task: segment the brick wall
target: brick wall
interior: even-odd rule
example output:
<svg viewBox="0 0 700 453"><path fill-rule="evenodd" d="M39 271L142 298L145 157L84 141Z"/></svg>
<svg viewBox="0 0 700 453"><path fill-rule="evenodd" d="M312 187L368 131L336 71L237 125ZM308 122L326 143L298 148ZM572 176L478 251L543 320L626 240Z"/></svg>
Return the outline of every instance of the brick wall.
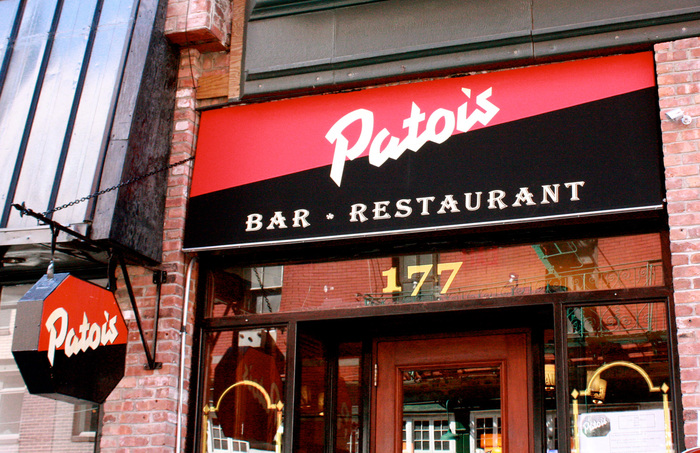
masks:
<svg viewBox="0 0 700 453"><path fill-rule="evenodd" d="M686 447L698 446L698 411L700 407L700 195L700 131L697 118L700 114L700 37L656 45L657 77L660 101L662 134L670 230L675 310L677 318L678 338L682 385ZM690 124L670 120L665 113L680 107L685 114L690 116Z"/></svg>
<svg viewBox="0 0 700 453"><path fill-rule="evenodd" d="M199 51L219 51L224 50L229 46L231 31L231 0L169 0L165 28L166 36L174 43L182 46L187 45L196 47Z"/></svg>
<svg viewBox="0 0 700 453"><path fill-rule="evenodd" d="M162 363L162 368L154 370L145 369L147 358L129 300L123 276L119 271L117 297L128 324L129 332L125 376L104 404L103 426L100 447L100 452L151 452L174 451L177 437L177 422L182 310L186 275L189 258L181 251L188 194L192 168L192 162L170 169L167 190L162 264L158 268L167 272L167 279L161 290L160 316L155 360ZM201 74L200 54L196 49L182 50L174 118L170 162L174 163L192 156L194 152L198 116L195 110L195 81ZM153 281L153 270L138 266L129 266L128 270L148 346L152 348L157 291ZM195 271L189 305L185 357L185 372L181 432L183 450L187 424L189 379L191 372L191 344L194 316Z"/></svg>
<svg viewBox="0 0 700 453"><path fill-rule="evenodd" d="M76 441L72 438L74 409L74 405L69 403L59 401L36 395L24 394L21 410L21 425L18 451L22 453L48 452L57 453L88 453L94 451L94 443ZM12 446L5 450L0 445L0 451L12 451Z"/></svg>
<svg viewBox="0 0 700 453"><path fill-rule="evenodd" d="M681 366L685 429L688 448L697 444L697 416L700 404L700 346L695 309L700 306L700 235L700 134L697 117L700 113L700 38L656 45L656 52L670 223L670 234L674 268L673 274ZM130 332L126 376L104 406L103 430L100 445L102 452L151 451L171 451L175 450L181 311L188 257L181 252L187 198L192 166L188 164L171 169L167 196L162 269L168 271L168 279L162 290L157 361L164 363L162 370L144 370L146 358L121 279L118 296L129 320ZM182 51L173 130L171 162L176 162L194 154L198 116L195 110L198 81L202 76L224 75L229 67L229 54L224 51L229 39L231 18L231 3L226 0L205 0L189 2L185 0L170 0L166 34L174 43L194 46ZM155 293L151 270L131 266L130 272L149 345L152 340ZM194 287L190 304L186 357L184 406L181 432L184 444L189 386ZM678 106L693 119L689 125L669 120L665 114ZM209 99L200 101L200 105L215 102Z"/></svg>
<svg viewBox="0 0 700 453"><path fill-rule="evenodd" d="M104 405L102 436L99 441L101 452L150 452L175 451L177 438L177 421L180 363L180 330L187 268L190 258L182 252L186 208L193 164L190 162L170 170L167 190L162 263L158 268L169 273L166 282L162 287L156 361L162 363L162 369L148 370L144 368L147 360L122 276L119 272L117 297L127 320L130 333L125 376ZM169 41L182 46L181 51L173 126L170 163L178 162L194 155L198 122L197 106L206 105L223 99L197 99L197 89L203 76L227 76L229 68L229 54L227 50L231 32L231 0L169 0L165 31ZM153 270L137 266L129 266L129 276L137 302L148 346L152 345L156 298L156 287L153 283ZM197 276L196 267L192 277L192 289L188 313L188 325L185 356L185 375L181 428L181 446L184 451L187 424L189 380L191 372L191 340L193 331L195 283Z"/></svg>

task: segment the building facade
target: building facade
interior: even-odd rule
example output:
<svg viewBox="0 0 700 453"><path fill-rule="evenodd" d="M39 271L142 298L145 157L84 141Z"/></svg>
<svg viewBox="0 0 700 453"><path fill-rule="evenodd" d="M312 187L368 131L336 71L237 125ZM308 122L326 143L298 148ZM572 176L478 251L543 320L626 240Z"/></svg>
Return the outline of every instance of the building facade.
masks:
<svg viewBox="0 0 700 453"><path fill-rule="evenodd" d="M7 333L2 339L2 451L84 449L99 451L469 452L504 451L681 451L698 445L697 305L699 262L700 157L698 127L700 80L700 10L694 2L571 5L567 2L509 1L502 5L422 0L254 1L173 1L126 7L98 2L92 6L86 41L124 25L123 41L112 38L115 62L104 114L93 126L99 144L63 158L50 147L69 149L86 136L71 132L89 95L74 95L68 103L62 142L41 129L42 96L22 96L11 68L28 68L22 57L22 26L31 16L32 2L0 2L0 6L22 12L0 28L7 33L0 115L9 160L3 229L2 315ZM123 379L103 402L83 406L27 394L10 352L18 301L45 272L53 248L55 272L69 272L114 290L129 328ZM52 245L50 228L19 214L12 202L45 211L122 182L130 183L55 213L53 219L87 236L88 241L61 236ZM82 155L95 157L82 178L65 178L58 162ZM52 187L30 191L32 174L56 174ZM38 65L34 91L41 94L55 73ZM76 81L86 80L97 54L74 67ZM62 197L48 196L77 181L88 185ZM100 23L112 6L125 17ZM13 120L21 99L28 105L18 125ZM149 173L144 189L129 182ZM74 11L66 0L50 12ZM21 412L5 411L22 400ZM131 67L127 55L142 55ZM120 252L124 265L110 258Z"/></svg>
<svg viewBox="0 0 700 453"><path fill-rule="evenodd" d="M167 6L165 2L77 1L9 1L0 2L0 128L3 137L2 154L0 244L2 259L1 348L2 378L0 446L1 451L96 451L103 401L86 401L43 389L38 393L54 395L55 399L28 393L25 383L27 378L14 359L16 342L28 333L26 328L17 328L20 300L44 275L69 273L100 286L115 289L114 272L118 260L157 270L163 252L162 237L167 177L164 170L144 179L139 176L168 166L176 85L177 51L163 34ZM128 320L135 312L128 302L124 307ZM28 215L29 210L42 215L42 219ZM123 365L116 363L114 369L123 373ZM85 294L78 294L75 301L86 300ZM98 321L92 317L87 324L89 328ZM80 324L82 312L73 319Z"/></svg>

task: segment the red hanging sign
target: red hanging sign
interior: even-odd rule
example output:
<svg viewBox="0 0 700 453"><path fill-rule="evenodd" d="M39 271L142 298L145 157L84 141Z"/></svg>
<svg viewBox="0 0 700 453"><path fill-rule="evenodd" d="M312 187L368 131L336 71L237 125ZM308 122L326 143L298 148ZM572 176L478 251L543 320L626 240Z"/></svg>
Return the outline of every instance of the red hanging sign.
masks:
<svg viewBox="0 0 700 453"><path fill-rule="evenodd" d="M18 305L12 351L29 392L61 400L84 400L102 403L123 377L128 331L119 307L112 292L94 284L79 279L68 274L56 274L53 278L43 277L21 298Z"/></svg>

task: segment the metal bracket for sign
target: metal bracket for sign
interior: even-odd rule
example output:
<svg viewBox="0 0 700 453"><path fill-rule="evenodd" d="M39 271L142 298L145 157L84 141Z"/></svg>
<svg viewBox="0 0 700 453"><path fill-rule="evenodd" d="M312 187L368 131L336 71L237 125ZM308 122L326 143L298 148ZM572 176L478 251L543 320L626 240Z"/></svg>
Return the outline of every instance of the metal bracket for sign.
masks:
<svg viewBox="0 0 700 453"><path fill-rule="evenodd" d="M162 362L155 362L155 357L157 345L159 313L160 309L161 290L161 286L165 281L168 274L164 271L155 271L153 277L153 281L157 286L157 295L154 326L152 351L148 346L142 326L140 313L137 306L135 297L124 258L121 253L117 253L117 258L123 274L130 302L135 315L137 325L147 360L146 369L153 370L162 368ZM51 227L53 240L57 237L58 231L68 234L92 246L106 251L111 254L112 250L73 230L64 226L41 214L35 212L28 208L23 204L12 204L12 206L19 211L21 216L28 215ZM111 257L109 266L110 272L110 280L109 289L113 291L117 289L113 283L113 274L114 269Z"/></svg>
<svg viewBox="0 0 700 453"><path fill-rule="evenodd" d="M147 359L147 364L144 368L151 370L162 368L162 362L155 362L155 355L157 343L158 325L158 316L160 305L160 283L158 283L158 293L154 324L153 347L153 353L149 348L145 337L141 322L141 319L134 295L125 261L122 255L118 255L119 264L122 270L130 301L134 312L137 325Z"/></svg>

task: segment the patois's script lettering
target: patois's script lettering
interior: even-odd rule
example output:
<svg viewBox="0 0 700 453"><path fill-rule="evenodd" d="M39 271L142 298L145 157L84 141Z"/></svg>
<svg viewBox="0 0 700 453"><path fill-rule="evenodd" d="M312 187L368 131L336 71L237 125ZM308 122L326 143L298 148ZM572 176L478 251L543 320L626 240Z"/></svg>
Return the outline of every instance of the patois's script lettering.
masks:
<svg viewBox="0 0 700 453"><path fill-rule="evenodd" d="M53 366L55 354L56 350L63 346L65 354L68 358L79 352L84 352L115 341L118 335L118 331L116 326L117 316L110 317L108 312L104 311L105 322L101 325L97 323L89 323L86 313L83 313L83 320L78 329L80 333L76 334L75 329L68 330L69 320L69 313L63 308L57 308L48 316L45 326L49 333L49 342L47 354L51 366Z"/></svg>
<svg viewBox="0 0 700 453"><path fill-rule="evenodd" d="M407 150L416 152L428 141L440 144L447 140L455 131L468 132L477 122L486 126L500 109L488 100L492 93L491 87L476 96L476 105L483 110L475 109L468 115L467 110L468 102L464 102L455 112L441 107L432 112L428 118L423 131L419 133L421 123L426 120L426 115L414 101L409 117L403 120L403 127L406 131L406 136L401 140L393 135L385 128L374 134L374 113L366 109L357 109L340 118L327 133L325 137L331 144L335 144L330 177L340 187L346 159L353 160L363 154L369 146L369 163L379 168L390 158L396 160ZM352 146L344 133L346 128L359 120L361 127L359 137ZM462 94L471 99L471 89L461 88Z"/></svg>

